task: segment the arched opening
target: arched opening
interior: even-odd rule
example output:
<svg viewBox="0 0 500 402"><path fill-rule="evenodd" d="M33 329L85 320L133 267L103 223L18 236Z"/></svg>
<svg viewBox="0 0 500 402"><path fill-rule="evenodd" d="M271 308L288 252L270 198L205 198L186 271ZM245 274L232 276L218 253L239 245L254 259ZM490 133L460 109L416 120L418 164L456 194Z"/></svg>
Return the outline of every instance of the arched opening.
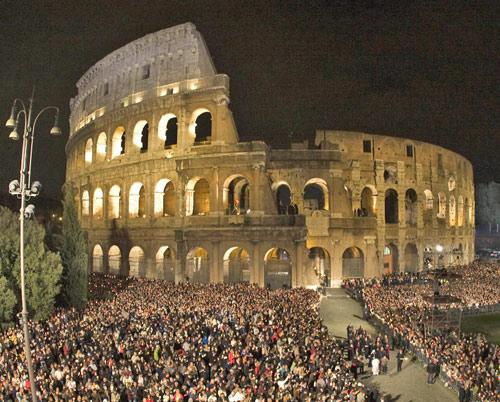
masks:
<svg viewBox="0 0 500 402"><path fill-rule="evenodd" d="M155 187L154 202L154 210L155 216L174 216L176 212L176 196L175 189L173 184L170 180L166 179L162 179L157 182Z"/></svg>
<svg viewBox="0 0 500 402"><path fill-rule="evenodd" d="M111 159L113 159L123 154L125 154L125 143L126 135L124 127L117 127L114 132L112 137L111 152Z"/></svg>
<svg viewBox="0 0 500 402"><path fill-rule="evenodd" d="M171 282L175 282L175 254L173 249L167 246L161 246L156 255L156 278L165 280Z"/></svg>
<svg viewBox="0 0 500 402"><path fill-rule="evenodd" d="M418 210L417 195L414 189L407 189L405 196L405 212L406 224L409 226L417 226Z"/></svg>
<svg viewBox="0 0 500 402"><path fill-rule="evenodd" d="M330 256L326 249L319 247L313 247L309 249L308 258L308 264L306 274L306 283L310 285L329 287L331 279L331 273Z"/></svg>
<svg viewBox="0 0 500 402"><path fill-rule="evenodd" d="M313 178L308 181L304 187L303 195L304 203L304 207L305 211L310 212L317 210L329 210L329 196L328 187L326 183L323 179Z"/></svg>
<svg viewBox="0 0 500 402"><path fill-rule="evenodd" d="M109 192L108 203L108 215L109 219L117 219L121 217L120 214L121 190L119 186L117 185L113 185L110 190Z"/></svg>
<svg viewBox="0 0 500 402"><path fill-rule="evenodd" d="M105 132L101 132L98 137L97 139L96 148L96 160L100 162L104 161L106 159L107 145L107 136Z"/></svg>
<svg viewBox="0 0 500 402"><path fill-rule="evenodd" d="M405 272L418 272L418 253L416 245L413 243L408 243L405 248Z"/></svg>
<svg viewBox="0 0 500 402"><path fill-rule="evenodd" d="M446 218L446 197L443 192L439 192L438 195L438 209L437 218L444 219Z"/></svg>
<svg viewBox="0 0 500 402"><path fill-rule="evenodd" d="M112 245L109 250L108 255L108 260L109 272L112 274L116 274L114 275L120 274L121 266L121 252L119 247L115 245Z"/></svg>
<svg viewBox="0 0 500 402"><path fill-rule="evenodd" d="M286 288L291 288L291 281L292 263L290 255L286 249L282 248L272 248L266 252L264 259L264 269L266 286L271 289Z"/></svg>
<svg viewBox="0 0 500 402"><path fill-rule="evenodd" d="M451 194L449 201L449 225L451 226L455 226L456 224L456 204L455 197L452 195Z"/></svg>
<svg viewBox="0 0 500 402"><path fill-rule="evenodd" d="M223 260L224 283L235 283L250 282L250 257L248 252L246 249L239 247L232 247L225 252Z"/></svg>
<svg viewBox="0 0 500 402"><path fill-rule="evenodd" d="M139 182L135 182L131 187L129 193L129 217L133 218L142 217L146 217L145 206L145 190L143 184Z"/></svg>
<svg viewBox="0 0 500 402"><path fill-rule="evenodd" d="M397 246L392 243L385 245L383 253L384 271L384 275L388 275L394 273L399 273L398 251Z"/></svg>
<svg viewBox="0 0 500 402"><path fill-rule="evenodd" d="M458 205L457 222L457 226L462 227L464 224L464 203L463 198L464 197L460 196L458 198Z"/></svg>
<svg viewBox="0 0 500 402"><path fill-rule="evenodd" d="M104 197L102 189L98 187L94 190L93 199L93 217L97 219L102 219L103 217L103 199Z"/></svg>
<svg viewBox="0 0 500 402"><path fill-rule="evenodd" d="M278 214L283 215L296 215L296 206L292 204L291 193L290 186L286 183L281 183L276 188L276 192L277 208Z"/></svg>
<svg viewBox="0 0 500 402"><path fill-rule="evenodd" d="M85 144L85 153L84 157L85 165L87 166L91 164L93 160L93 142L92 138L88 138Z"/></svg>
<svg viewBox="0 0 500 402"><path fill-rule="evenodd" d="M342 259L342 278L353 278L364 277L364 258L362 250L356 247L350 247L343 252Z"/></svg>
<svg viewBox="0 0 500 402"><path fill-rule="evenodd" d="M206 179L194 178L188 182L186 189L186 216L195 215L207 215L210 210L210 193L208 181Z"/></svg>
<svg viewBox="0 0 500 402"><path fill-rule="evenodd" d="M82 216L89 216L90 212L90 199L89 192L86 190L85 189L82 193Z"/></svg>
<svg viewBox="0 0 500 402"><path fill-rule="evenodd" d="M149 134L149 123L145 120L139 120L135 125L133 132L133 143L138 149L139 147L140 152L146 152L148 148Z"/></svg>
<svg viewBox="0 0 500 402"><path fill-rule="evenodd" d="M160 119L158 127L158 135L160 139L164 142L164 148L167 149L177 144L177 135L178 125L177 118L173 113L168 113L163 115Z"/></svg>
<svg viewBox="0 0 500 402"><path fill-rule="evenodd" d="M189 282L196 283L209 283L210 278L209 273L210 273L209 264L208 251L201 247L196 247L189 251L186 258L186 278Z"/></svg>
<svg viewBox="0 0 500 402"><path fill-rule="evenodd" d="M362 190L361 195L361 201L360 199L361 208L360 215L366 217L372 217L376 216L376 198L377 194L375 189L367 186Z"/></svg>
<svg viewBox="0 0 500 402"><path fill-rule="evenodd" d="M194 143L195 145L208 144L211 142L212 126L212 116L208 109L199 109L193 112L190 128L190 133L195 137Z"/></svg>
<svg viewBox="0 0 500 402"><path fill-rule="evenodd" d="M385 224L394 224L398 223L398 193L393 189L388 189L385 193Z"/></svg>
<svg viewBox="0 0 500 402"><path fill-rule="evenodd" d="M96 244L93 249L92 256L92 272L103 272L103 251L102 247L98 244Z"/></svg>
<svg viewBox="0 0 500 402"><path fill-rule="evenodd" d="M424 224L428 225L432 224L433 216L433 195L431 191L427 189L425 191L424 189L424 194L425 200L424 198L423 212L424 210L423 216Z"/></svg>
<svg viewBox="0 0 500 402"><path fill-rule="evenodd" d="M232 176L225 180L223 199L226 214L235 215L246 214L250 207L250 189L249 182L244 176Z"/></svg>
<svg viewBox="0 0 500 402"><path fill-rule="evenodd" d="M136 277L143 277L145 272L145 257L144 252L142 248L137 246L133 246L129 253L129 276Z"/></svg>

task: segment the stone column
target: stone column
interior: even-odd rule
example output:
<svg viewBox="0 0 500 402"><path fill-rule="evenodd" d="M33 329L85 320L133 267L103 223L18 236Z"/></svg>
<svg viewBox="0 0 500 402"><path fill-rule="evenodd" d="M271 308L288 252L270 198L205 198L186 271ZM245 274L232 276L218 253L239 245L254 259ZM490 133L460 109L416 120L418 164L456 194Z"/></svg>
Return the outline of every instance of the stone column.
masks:
<svg viewBox="0 0 500 402"><path fill-rule="evenodd" d="M304 286L305 281L304 278L304 258L303 260L304 254L305 242L300 240L295 242L295 255L296 253L295 267L292 267L292 287Z"/></svg>
<svg viewBox="0 0 500 402"><path fill-rule="evenodd" d="M344 183L342 176L342 170L338 169L330 170L330 179L332 184L330 194L331 216L335 218L341 218L343 215L343 209L346 209L345 202L345 198L348 196L345 194ZM352 217L352 212L351 210L348 217Z"/></svg>
<svg viewBox="0 0 500 402"><path fill-rule="evenodd" d="M223 281L223 266L220 262L220 241L212 241L212 251L210 256L209 254L210 262L210 283L219 283Z"/></svg>
<svg viewBox="0 0 500 402"><path fill-rule="evenodd" d="M364 277L376 277L380 276L380 270L381 256L380 256L376 246L376 236L365 236L364 239L366 247Z"/></svg>
<svg viewBox="0 0 500 402"><path fill-rule="evenodd" d="M260 245L258 240L252 240L253 246L252 265L251 282L256 284L262 287L265 286L264 281L264 274L263 263L261 260L260 249Z"/></svg>

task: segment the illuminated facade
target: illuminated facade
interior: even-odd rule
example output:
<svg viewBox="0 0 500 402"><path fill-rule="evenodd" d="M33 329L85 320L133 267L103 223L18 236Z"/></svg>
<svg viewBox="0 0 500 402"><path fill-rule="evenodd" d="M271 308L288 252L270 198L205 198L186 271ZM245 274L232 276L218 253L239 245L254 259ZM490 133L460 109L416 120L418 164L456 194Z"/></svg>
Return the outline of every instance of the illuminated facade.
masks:
<svg viewBox="0 0 500 402"><path fill-rule="evenodd" d="M380 276L385 272L421 270L425 266L472 261L474 254L474 202L472 165L460 155L437 146L407 139L361 133L321 130L316 132L314 144L298 143L287 149L272 149L262 141L240 142L229 104L229 77L216 72L203 39L192 24L188 23L147 35L111 53L91 68L77 83L78 95L71 100L70 135L67 146L67 181L76 189L79 217L89 236L89 252L92 270L178 281L209 282L232 282L247 281L264 286L316 286L323 280L335 286L343 277ZM435 250L438 243L445 249L439 253Z"/></svg>

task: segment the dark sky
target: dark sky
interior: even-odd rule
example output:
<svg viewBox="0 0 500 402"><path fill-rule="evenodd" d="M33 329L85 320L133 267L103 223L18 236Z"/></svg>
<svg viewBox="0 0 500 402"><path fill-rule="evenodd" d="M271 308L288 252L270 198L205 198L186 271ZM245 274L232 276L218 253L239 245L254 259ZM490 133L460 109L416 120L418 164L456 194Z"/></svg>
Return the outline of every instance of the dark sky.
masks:
<svg viewBox="0 0 500 402"><path fill-rule="evenodd" d="M500 3L496 1L450 1L446 3L424 2L364 2L306 1L302 2L200 1L5 1L1 3L0 28L0 52L2 83L0 87L0 115L2 123L8 116L12 100L16 96L28 99L32 84L37 87L36 107L53 104L61 107L65 137L53 139L47 135L52 117L45 117L45 128L41 123L35 146L34 176L45 184L45 195L57 192L64 181L65 145L68 130L69 98L76 94L75 83L90 66L117 48L148 33L188 21L193 22L205 38L218 71L231 77L231 105L241 140L263 139L277 147L286 144L290 131L296 139L313 138L316 128L355 130L400 136L436 143L463 154L473 163L477 181L500 180L499 73ZM8 181L18 175L20 145L7 140L9 130L0 127L0 192L5 191Z"/></svg>

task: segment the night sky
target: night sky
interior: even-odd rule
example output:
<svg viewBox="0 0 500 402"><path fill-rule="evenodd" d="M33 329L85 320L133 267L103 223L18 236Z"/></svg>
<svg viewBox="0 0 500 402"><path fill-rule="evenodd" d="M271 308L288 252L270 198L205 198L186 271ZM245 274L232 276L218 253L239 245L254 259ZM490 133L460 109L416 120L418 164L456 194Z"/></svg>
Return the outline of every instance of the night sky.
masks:
<svg viewBox="0 0 500 402"><path fill-rule="evenodd" d="M64 180L65 146L68 131L69 99L76 94L75 83L93 64L117 48L148 33L189 21L194 23L205 39L218 72L228 74L231 79L231 104L241 141L263 139L275 147L286 146L291 131L294 139L314 138L315 128L352 130L406 137L435 143L461 153L473 163L477 182L500 180L499 73L500 5L498 1L432 3L427 5L398 2L364 2L306 1L302 2L200 1L12 1L1 1L0 25L0 52L2 83L0 87L0 192L6 191L8 182L19 175L20 142L8 141L9 130L4 127L14 97L29 98L32 84L36 86L35 110L47 105L59 105L64 135L61 139L48 137L52 116L47 115L37 131L33 177L45 184L44 196L57 195Z"/></svg>

